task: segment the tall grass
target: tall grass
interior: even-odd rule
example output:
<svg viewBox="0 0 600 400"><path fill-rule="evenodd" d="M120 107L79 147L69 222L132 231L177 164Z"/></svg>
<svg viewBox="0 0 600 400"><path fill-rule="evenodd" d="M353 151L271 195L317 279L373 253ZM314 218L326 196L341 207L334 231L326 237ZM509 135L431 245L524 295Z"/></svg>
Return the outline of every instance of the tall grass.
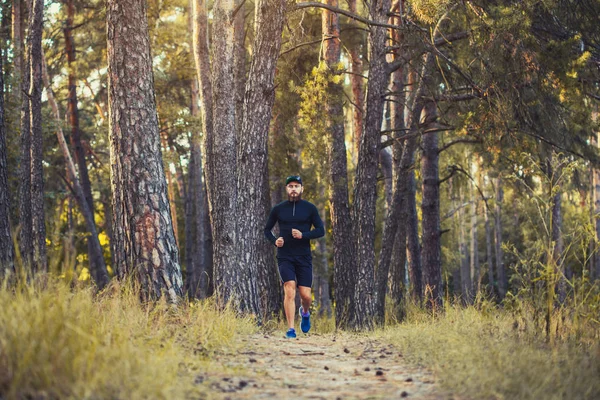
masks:
<svg viewBox="0 0 600 400"><path fill-rule="evenodd" d="M563 335L550 342L533 323L535 318L527 307L521 308L518 318L514 313L497 308L489 303L484 302L478 306L462 307L457 305L448 307L445 312L434 317L429 313L416 307L407 307L407 320L401 324L388 327L380 333L386 340L397 346L410 361L423 364L434 371L443 387L456 395L484 399L600 399L600 327L591 320L585 340L576 335L569 335L567 331L568 323L562 326ZM557 320L564 319L565 315L557 315ZM577 329L582 330L579 323Z"/></svg>
<svg viewBox="0 0 600 400"><path fill-rule="evenodd" d="M61 282L49 281L24 286L14 290L0 289L0 392L0 398L71 398L84 399L109 398L113 399L168 398L180 398L203 389L193 385L193 375L208 367L208 357L213 353L233 344L235 334L255 332L256 328L252 320L237 318L230 310L219 312L210 302L186 303L175 309L165 303L141 304L135 291L115 283L98 296L89 288L71 288Z"/></svg>

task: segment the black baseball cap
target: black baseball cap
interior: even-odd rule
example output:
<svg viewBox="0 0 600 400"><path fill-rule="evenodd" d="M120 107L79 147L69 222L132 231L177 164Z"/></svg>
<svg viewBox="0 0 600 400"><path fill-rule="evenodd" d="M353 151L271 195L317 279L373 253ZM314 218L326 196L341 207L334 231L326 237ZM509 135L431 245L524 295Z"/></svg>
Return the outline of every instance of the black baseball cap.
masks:
<svg viewBox="0 0 600 400"><path fill-rule="evenodd" d="M286 179L286 185L287 185L291 182L297 182L301 185L302 185L302 181L300 176L296 175L291 175L293 176L288 176Z"/></svg>

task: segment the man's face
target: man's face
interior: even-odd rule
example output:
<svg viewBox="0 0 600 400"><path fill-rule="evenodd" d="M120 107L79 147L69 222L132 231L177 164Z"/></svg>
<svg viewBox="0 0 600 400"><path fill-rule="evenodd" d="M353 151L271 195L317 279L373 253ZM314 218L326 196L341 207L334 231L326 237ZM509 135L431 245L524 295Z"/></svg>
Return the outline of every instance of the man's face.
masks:
<svg viewBox="0 0 600 400"><path fill-rule="evenodd" d="M288 196L291 200L295 200L299 199L302 193L303 189L302 185L297 182L293 181L286 185L286 188Z"/></svg>

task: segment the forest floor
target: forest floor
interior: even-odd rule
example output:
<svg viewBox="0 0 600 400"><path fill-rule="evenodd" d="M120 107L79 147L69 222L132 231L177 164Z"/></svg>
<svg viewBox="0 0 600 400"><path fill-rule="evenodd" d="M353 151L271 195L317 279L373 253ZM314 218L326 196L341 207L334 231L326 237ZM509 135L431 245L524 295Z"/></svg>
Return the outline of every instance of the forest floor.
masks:
<svg viewBox="0 0 600 400"><path fill-rule="evenodd" d="M291 399L295 398L318 399L381 399L385 398L432 399L448 399L453 397L441 392L432 373L421 367L408 364L401 353L390 345L366 336L343 334L311 334L305 335L298 331L298 339L286 339L283 332L270 334L256 334L240 338L235 351L216 355L212 361L224 368L211 370L196 377L196 384L203 385L209 398L228 399Z"/></svg>

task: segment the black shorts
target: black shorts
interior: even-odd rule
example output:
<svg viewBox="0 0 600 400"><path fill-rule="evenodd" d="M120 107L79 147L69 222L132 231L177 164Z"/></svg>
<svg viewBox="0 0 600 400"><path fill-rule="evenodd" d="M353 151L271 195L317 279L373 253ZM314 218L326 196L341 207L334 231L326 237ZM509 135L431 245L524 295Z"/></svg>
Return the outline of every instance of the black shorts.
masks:
<svg viewBox="0 0 600 400"><path fill-rule="evenodd" d="M285 256L277 258L280 276L283 283L296 280L298 286L311 287L313 278L312 271L312 255L299 255L297 256Z"/></svg>

